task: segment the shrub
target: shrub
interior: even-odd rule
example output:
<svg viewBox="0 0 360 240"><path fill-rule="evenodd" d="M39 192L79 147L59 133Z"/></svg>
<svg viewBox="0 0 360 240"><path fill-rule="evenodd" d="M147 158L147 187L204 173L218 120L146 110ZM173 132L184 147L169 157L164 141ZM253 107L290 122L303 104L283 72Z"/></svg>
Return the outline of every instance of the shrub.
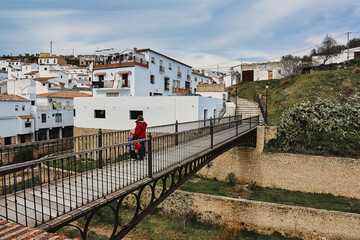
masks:
<svg viewBox="0 0 360 240"><path fill-rule="evenodd" d="M227 183L228 182L233 186L237 183L238 179L235 174L235 173L232 172L228 174L226 178Z"/></svg>
<svg viewBox="0 0 360 240"><path fill-rule="evenodd" d="M291 108L284 111L279 124L278 133L278 143L281 149L287 151L298 151L302 149L323 152L335 155L347 155L356 156L360 148L359 144L360 140L360 104L351 105L349 104L335 104L327 99L318 98L316 102L312 103L307 101L296 104Z"/></svg>

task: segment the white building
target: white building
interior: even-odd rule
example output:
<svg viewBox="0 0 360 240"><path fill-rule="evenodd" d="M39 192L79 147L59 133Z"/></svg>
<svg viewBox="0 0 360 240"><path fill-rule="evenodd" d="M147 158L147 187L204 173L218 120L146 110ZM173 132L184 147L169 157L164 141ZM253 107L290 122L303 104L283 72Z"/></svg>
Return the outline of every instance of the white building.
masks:
<svg viewBox="0 0 360 240"><path fill-rule="evenodd" d="M58 64L63 66L67 64L66 60L63 57L59 56L46 56L42 57L39 57L38 60L38 64L41 65L58 65Z"/></svg>
<svg viewBox="0 0 360 240"><path fill-rule="evenodd" d="M351 60L355 58L360 58L360 47L354 47L356 48L352 48L341 51L341 53L336 55L331 56L330 59L327 60L325 64L339 63L344 62L348 60ZM313 66L318 66L324 63L325 56L319 55L317 56L312 56L312 62Z"/></svg>
<svg viewBox="0 0 360 240"><path fill-rule="evenodd" d="M140 97L121 97L117 98L99 97L89 98L76 98L74 101L75 112L74 125L77 128L98 128L116 130L130 129L135 127L135 121L138 115L143 115L148 126L153 126L173 123L177 120L180 122L184 122L205 119L210 119L210 117L217 117L223 106L222 99L209 98L198 96L172 96Z"/></svg>
<svg viewBox="0 0 360 240"><path fill-rule="evenodd" d="M285 73L283 68L283 64L280 62L268 62L264 63L243 63L241 66L241 81L245 82L250 81L268 80L275 79L279 79L284 78Z"/></svg>
<svg viewBox="0 0 360 240"><path fill-rule="evenodd" d="M31 110L30 101L22 97L16 95L0 94L0 132L1 144L5 145L29 142L35 140L34 133L34 117L30 114Z"/></svg>
<svg viewBox="0 0 360 240"><path fill-rule="evenodd" d="M103 65L97 65L93 66L93 86L94 96L167 96L177 94L185 95L187 93L194 92L196 85L191 82L191 66L169 57L150 49L138 49L126 50L120 54L114 54L108 57Z"/></svg>
<svg viewBox="0 0 360 240"><path fill-rule="evenodd" d="M53 92L40 94L37 94L37 103L35 108L35 112L34 116L36 121L35 122L36 140L45 140L49 139L67 137L72 136L73 132L74 118L74 98L86 98L91 97L91 95L75 92L66 92L61 91L57 92Z"/></svg>

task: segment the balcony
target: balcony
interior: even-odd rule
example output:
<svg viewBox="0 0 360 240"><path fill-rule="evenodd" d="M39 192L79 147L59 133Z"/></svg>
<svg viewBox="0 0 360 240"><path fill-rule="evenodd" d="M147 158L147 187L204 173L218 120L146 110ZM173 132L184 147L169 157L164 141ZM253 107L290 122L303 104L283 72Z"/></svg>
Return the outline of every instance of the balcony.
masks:
<svg viewBox="0 0 360 240"><path fill-rule="evenodd" d="M107 59L105 62L105 64L99 65L94 66L93 69L116 68L119 67L128 67L137 65L142 67L147 68L149 67L149 63L145 60L142 58L136 58L135 56L130 59L121 59L108 61Z"/></svg>
<svg viewBox="0 0 360 240"><path fill-rule="evenodd" d="M173 87L172 89L172 93L178 95L185 96L185 95L190 93L190 90L182 88Z"/></svg>
<svg viewBox="0 0 360 240"><path fill-rule="evenodd" d="M178 78L181 78L182 77L182 73L180 72L177 73Z"/></svg>

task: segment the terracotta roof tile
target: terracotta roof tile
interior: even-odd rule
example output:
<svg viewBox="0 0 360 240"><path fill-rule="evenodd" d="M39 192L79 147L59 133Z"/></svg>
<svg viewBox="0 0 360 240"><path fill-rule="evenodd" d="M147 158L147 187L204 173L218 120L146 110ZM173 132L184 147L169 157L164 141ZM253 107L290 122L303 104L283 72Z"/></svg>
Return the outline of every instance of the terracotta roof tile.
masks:
<svg viewBox="0 0 360 240"><path fill-rule="evenodd" d="M22 119L33 119L35 118L31 115L20 115L19 117Z"/></svg>
<svg viewBox="0 0 360 240"><path fill-rule="evenodd" d="M29 102L31 101L27 99L17 95L9 94L0 94L0 101L5 101L22 102Z"/></svg>
<svg viewBox="0 0 360 240"><path fill-rule="evenodd" d="M46 81L50 79L54 79L58 77L40 77L38 78L34 78L33 80L42 82L40 81Z"/></svg>
<svg viewBox="0 0 360 240"><path fill-rule="evenodd" d="M24 74L25 75L33 75L37 73L39 73L39 71L32 71Z"/></svg>
<svg viewBox="0 0 360 240"><path fill-rule="evenodd" d="M38 94L37 97L51 97L66 98L83 97L91 97L93 96L85 93L75 92L70 92L58 91L60 92L56 92L48 93Z"/></svg>

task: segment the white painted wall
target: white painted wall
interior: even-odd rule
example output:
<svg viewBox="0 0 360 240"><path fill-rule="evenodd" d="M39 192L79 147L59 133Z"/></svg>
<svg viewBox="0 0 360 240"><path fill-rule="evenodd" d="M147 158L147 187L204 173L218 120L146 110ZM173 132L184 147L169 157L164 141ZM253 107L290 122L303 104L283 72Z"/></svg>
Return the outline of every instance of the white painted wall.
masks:
<svg viewBox="0 0 360 240"><path fill-rule="evenodd" d="M332 56L325 64L339 63L344 62L348 60L348 49L344 50L339 54ZM312 59L312 63L314 66L318 66L322 64L323 64L324 58L324 56L313 56ZM356 52L360 52L360 47L356 47L358 48L353 48L349 49L349 60L350 60L354 59L355 53Z"/></svg>
<svg viewBox="0 0 360 240"><path fill-rule="evenodd" d="M214 109L217 110L222 104L222 100L213 98L207 98L192 96L170 96L166 97L162 96L156 97L130 97L108 98L76 98L74 101L74 106L76 111L76 115L74 119L74 126L84 128L97 128L118 130L134 128L135 126L135 120L130 120L130 110L138 110L142 111L146 122L151 126L173 123L177 120L181 122L191 121L203 119L204 109L208 109L208 118L212 117ZM103 119L94 117L94 110L105 110L106 119Z"/></svg>
<svg viewBox="0 0 360 240"><path fill-rule="evenodd" d="M73 114L73 98L66 98L44 97L37 97L37 102L35 118L36 120L35 129L37 130L47 128L64 127L69 126L73 126L74 121ZM53 102L61 103L61 108L53 109L52 101ZM56 122L55 114L61 114L62 118L61 122ZM42 120L42 114L46 114L46 120L44 123Z"/></svg>
<svg viewBox="0 0 360 240"><path fill-rule="evenodd" d="M25 122L28 120L17 117L23 115L30 115L30 102L22 102L4 101L0 101L0 110L1 108L0 115L0 135L2 138L5 137L17 136L19 134L26 134L34 132L34 119L28 119L31 123L31 127L25 129ZM16 105L18 110L16 112ZM23 105L25 109L23 111Z"/></svg>

